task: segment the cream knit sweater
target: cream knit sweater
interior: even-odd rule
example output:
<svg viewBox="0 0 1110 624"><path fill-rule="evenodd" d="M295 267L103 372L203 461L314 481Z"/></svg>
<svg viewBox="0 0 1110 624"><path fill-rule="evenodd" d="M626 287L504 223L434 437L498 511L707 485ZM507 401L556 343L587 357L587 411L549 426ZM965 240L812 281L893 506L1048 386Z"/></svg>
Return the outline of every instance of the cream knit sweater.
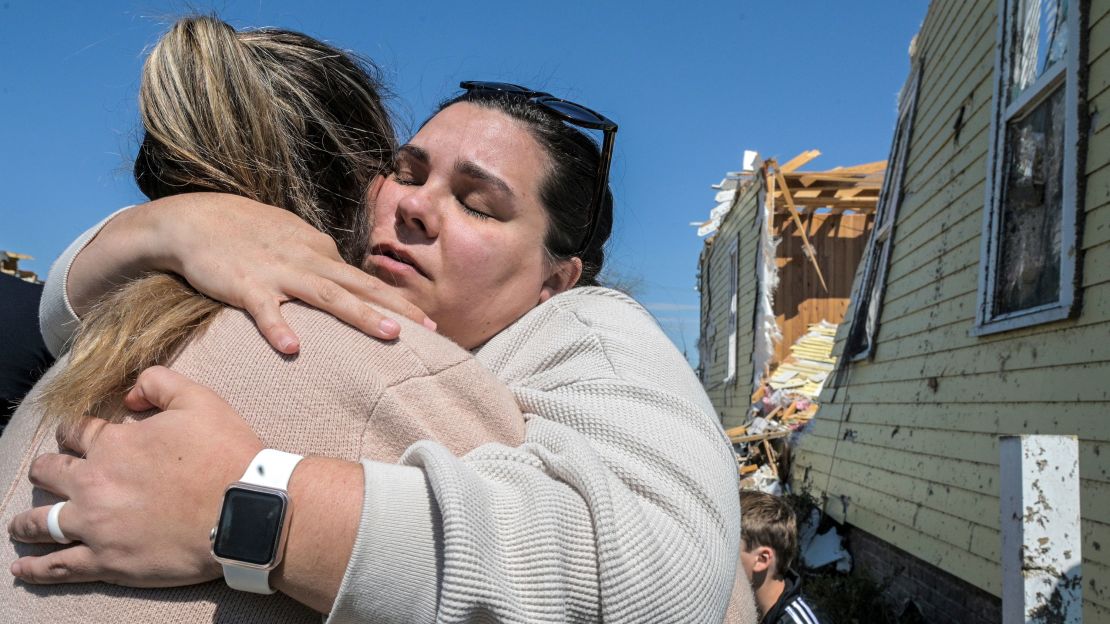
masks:
<svg viewBox="0 0 1110 624"><path fill-rule="evenodd" d="M565 293L538 307L477 351L477 358L506 384L527 418L524 445L485 445L462 458L435 442L419 442L396 465L365 460L365 500L359 535L330 622L520 621L720 622L731 592L730 621L756 622L750 591L740 577L732 593L739 536L739 514L734 461L710 405L692 372L649 315L631 299L607 289L583 288ZM61 288L48 283L42 324L49 344L59 345L68 333L61 322L75 323ZM80 239L56 266L50 280L61 285L69 262L84 243Z"/></svg>

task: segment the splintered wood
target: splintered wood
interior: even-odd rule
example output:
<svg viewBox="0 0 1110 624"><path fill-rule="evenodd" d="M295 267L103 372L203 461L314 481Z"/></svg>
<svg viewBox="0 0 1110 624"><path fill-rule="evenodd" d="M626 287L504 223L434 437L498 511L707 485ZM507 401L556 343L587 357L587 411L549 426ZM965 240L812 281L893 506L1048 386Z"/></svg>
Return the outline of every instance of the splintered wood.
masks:
<svg viewBox="0 0 1110 624"><path fill-rule="evenodd" d="M810 421L816 414L819 406L817 400L828 377L835 370L836 360L832 355L837 325L825 321L809 325L807 333L791 346L789 357L770 373L752 396L751 418L747 424L726 431L737 452L738 467L742 480L742 486L766 491L777 485L786 470L786 466L780 466L780 456L786 448L789 436Z"/></svg>

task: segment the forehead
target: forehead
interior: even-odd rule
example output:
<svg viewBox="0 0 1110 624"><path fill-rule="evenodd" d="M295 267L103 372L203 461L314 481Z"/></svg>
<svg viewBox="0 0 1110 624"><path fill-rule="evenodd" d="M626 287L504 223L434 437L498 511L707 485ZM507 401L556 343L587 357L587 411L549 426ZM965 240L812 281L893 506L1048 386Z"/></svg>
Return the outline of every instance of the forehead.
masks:
<svg viewBox="0 0 1110 624"><path fill-rule="evenodd" d="M548 159L542 148L522 122L496 110L463 102L452 105L433 116L409 142L427 151L431 160L451 167L456 163L470 161L504 178L516 189L527 192L535 188L547 167Z"/></svg>

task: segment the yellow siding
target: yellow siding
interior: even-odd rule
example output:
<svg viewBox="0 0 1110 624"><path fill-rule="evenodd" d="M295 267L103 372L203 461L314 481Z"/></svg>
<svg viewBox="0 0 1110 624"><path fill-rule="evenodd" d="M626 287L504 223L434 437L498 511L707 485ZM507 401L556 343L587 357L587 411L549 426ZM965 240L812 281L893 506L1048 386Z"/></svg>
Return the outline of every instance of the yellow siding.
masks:
<svg viewBox="0 0 1110 624"><path fill-rule="evenodd" d="M823 500L826 512L996 595L1000 594L998 483L998 435L1030 433L1079 435L1083 534L1085 616L1091 621L1110 621L1110 136L1110 114L1094 116L1088 145L1085 200L1078 217L1082 222L1082 308L1078 318L980 337L970 335L975 321L996 50L996 0L938 0L932 3L917 42L925 62L886 287L873 361L851 364L838 386L832 380L821 397L822 407L795 455L794 482ZM1110 111L1110 2L1095 1L1089 17L1088 94L1090 111ZM961 106L965 107L958 141L952 128ZM842 353L848 323L838 331L836 353Z"/></svg>
<svg viewBox="0 0 1110 624"><path fill-rule="evenodd" d="M706 286L711 290L709 322L716 324L716 338L713 347L715 357L702 364L706 371L704 386L726 429L743 424L750 404L753 342L752 322L756 301L757 275L753 269L758 242L757 218L759 213L757 184L753 184L738 192L731 211L723 220L708 253L708 259L702 275L702 299L705 304ZM737 240L738 284L737 341L736 376L728 384L723 381L727 374L728 356L730 269L728 265L731 241Z"/></svg>

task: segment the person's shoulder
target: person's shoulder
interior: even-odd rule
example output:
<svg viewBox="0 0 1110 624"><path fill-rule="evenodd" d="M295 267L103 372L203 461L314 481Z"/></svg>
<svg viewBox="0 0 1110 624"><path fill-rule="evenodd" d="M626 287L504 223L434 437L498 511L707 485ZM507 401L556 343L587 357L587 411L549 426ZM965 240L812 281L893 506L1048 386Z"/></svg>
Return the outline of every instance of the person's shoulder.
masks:
<svg viewBox="0 0 1110 624"><path fill-rule="evenodd" d="M800 594L794 594L785 604L779 622L790 624L821 624L816 615Z"/></svg>
<svg viewBox="0 0 1110 624"><path fill-rule="evenodd" d="M490 369L510 380L528 379L530 383L551 383L550 377L559 376L581 381L608 379L685 397L703 394L690 366L645 308L625 293L601 287L578 287L553 297L535 308L480 349L477 355Z"/></svg>
<svg viewBox="0 0 1110 624"><path fill-rule="evenodd" d="M570 289L551 298L546 304L563 310L576 311L580 313L611 312L617 311L640 316L650 319L650 315L643 306L630 296L623 292L609 288L598 286L587 286Z"/></svg>
<svg viewBox="0 0 1110 624"><path fill-rule="evenodd" d="M578 287L557 295L538 307L522 320L527 323L531 315L533 328L549 332L556 323L571 326L579 326L585 334L595 336L606 342L630 342L640 344L667 343L665 335L652 315L637 301L623 292L603 287Z"/></svg>
<svg viewBox="0 0 1110 624"><path fill-rule="evenodd" d="M283 356L270 348L256 328L253 319L242 310L231 308L224 309L206 331L201 341L207 345L206 351L216 352L225 358L229 357L261 363L270 360L288 360L322 375L332 373L346 377L370 375L386 386L419 376L434 375L472 358L471 354L448 339L406 319L396 317L402 328L400 337L392 341L383 341L367 335L329 314L301 302L293 301L281 305L281 313L302 342L300 352L294 359Z"/></svg>

